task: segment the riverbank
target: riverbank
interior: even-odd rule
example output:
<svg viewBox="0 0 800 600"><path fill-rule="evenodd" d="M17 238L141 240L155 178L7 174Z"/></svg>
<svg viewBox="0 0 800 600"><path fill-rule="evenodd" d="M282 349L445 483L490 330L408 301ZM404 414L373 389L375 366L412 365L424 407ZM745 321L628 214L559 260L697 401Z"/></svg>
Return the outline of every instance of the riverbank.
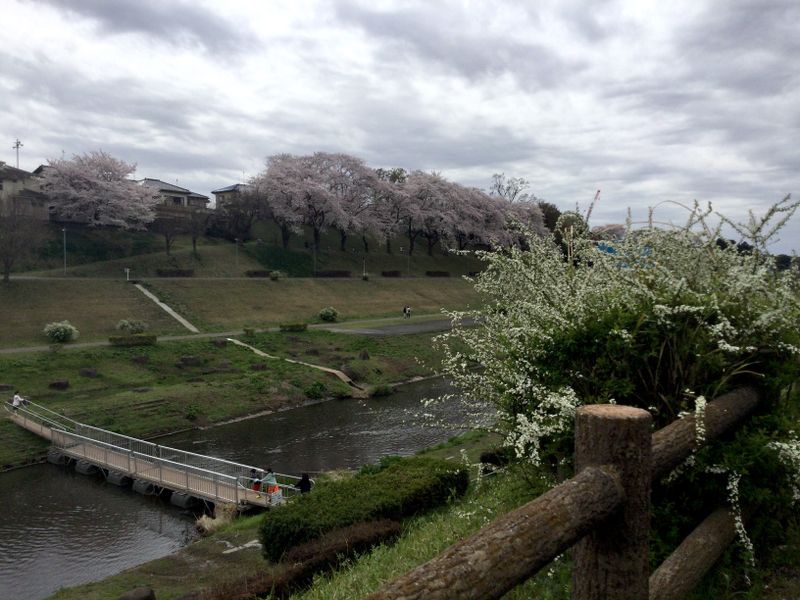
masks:
<svg viewBox="0 0 800 600"><path fill-rule="evenodd" d="M310 401L351 396L351 388L331 375L302 365L263 357L219 339L192 339L136 348L87 348L65 352L5 355L0 363L0 383L8 383L38 403L76 420L136 437L150 438L191 428L198 428L302 405ZM399 336L368 336L313 330L297 333L263 332L246 337L246 343L272 355L341 370L361 386L386 391L392 383L432 375L439 364L431 345L432 332ZM4 470L40 461L47 451L47 443L4 419L0 423L0 464ZM67 389L52 389L51 384L65 385Z"/></svg>
<svg viewBox="0 0 800 600"><path fill-rule="evenodd" d="M191 592L199 592L233 586L239 589L248 576L276 571L285 567L269 563L263 558L258 540L258 529L261 519L260 515L238 517L232 524L224 526L208 536L195 541L176 553L129 570L101 581L59 591L50 598L54 600L108 600L138 586L148 586L154 589L159 600L171 600ZM472 432L420 452L425 455L452 460L462 460L462 449L471 462L477 462L480 453L496 444L497 437L480 432ZM336 477L350 475L338 470Z"/></svg>

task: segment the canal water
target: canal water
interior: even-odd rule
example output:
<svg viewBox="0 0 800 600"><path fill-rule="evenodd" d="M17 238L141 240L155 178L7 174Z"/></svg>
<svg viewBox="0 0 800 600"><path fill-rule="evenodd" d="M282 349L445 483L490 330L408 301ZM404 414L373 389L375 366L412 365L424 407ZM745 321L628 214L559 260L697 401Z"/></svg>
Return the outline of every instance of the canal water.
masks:
<svg viewBox="0 0 800 600"><path fill-rule="evenodd" d="M194 523L196 516L153 497L146 497L74 471L48 464L22 469L0 475L0 599L39 600L62 588L94 581L176 551L195 537ZM451 391L447 383L439 379L405 385L389 397L366 400L332 400L217 427L160 438L161 444L264 467L271 466L278 472L293 474L359 467L391 454L406 455L443 441L457 433L466 420L461 405L455 400L423 409L419 400Z"/></svg>

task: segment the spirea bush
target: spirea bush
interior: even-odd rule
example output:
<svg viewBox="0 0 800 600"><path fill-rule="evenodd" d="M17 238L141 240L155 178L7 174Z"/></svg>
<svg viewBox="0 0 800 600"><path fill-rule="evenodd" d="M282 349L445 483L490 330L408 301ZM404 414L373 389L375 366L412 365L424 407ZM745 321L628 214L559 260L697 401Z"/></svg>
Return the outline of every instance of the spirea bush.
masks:
<svg viewBox="0 0 800 600"><path fill-rule="evenodd" d="M320 310L319 314L319 318L323 321L328 322L335 322L338 318L338 311L333 307L329 306Z"/></svg>
<svg viewBox="0 0 800 600"><path fill-rule="evenodd" d="M452 314L457 322L469 315L479 321L478 327L458 327L437 339L445 354L444 370L470 398L490 400L499 409L500 419L519 455L538 463L548 443L570 437L575 410L581 404L616 402L650 410L657 426L663 426L685 411L694 411L694 397L712 397L742 375L766 371L768 362L797 356L799 312L796 275L790 271L777 272L765 248L770 217L791 215L798 206L787 199L772 209L764 219L739 228L755 249L743 255L735 247L718 244L720 229L709 224L710 213L694 207L684 228L664 229L651 225L635 230L630 224L623 240L598 245L589 237L588 228L571 226L559 232L560 244L554 237L528 236L526 251L515 247L495 252L478 252L487 266L474 280L486 302L483 310Z"/></svg>
<svg viewBox="0 0 800 600"><path fill-rule="evenodd" d="M145 321L130 319L122 319L117 323L116 328L117 330L125 332L129 334L140 334L145 332L149 326Z"/></svg>
<svg viewBox="0 0 800 600"><path fill-rule="evenodd" d="M798 495L800 460L789 432L800 417L795 396L781 391L798 376L800 310L797 273L793 270L778 271L767 247L798 207L788 196L761 216L739 224L700 206L687 207L687 221L683 227L658 227L652 215L639 229L629 220L622 240L593 241L588 225L572 212L560 223L555 236L526 236L523 248L515 247L477 253L487 266L473 281L486 302L481 310L452 314L456 327L436 339L444 354L443 368L469 402L489 400L497 410L497 425L521 462L552 472L571 460L575 410L582 404L615 403L639 407L652 413L657 428L687 414L696 414L701 425L706 401L743 382L761 381L767 389L758 415L734 435L695 453L684 470L653 492L666 500L668 517L656 521L655 557L669 532L684 534L696 513L681 521L684 507L745 506L768 518L752 528L758 538L773 541L781 528L776 526ZM746 244L722 243L722 226L732 227ZM477 326L459 327L464 317L472 317ZM742 526L739 538L749 547Z"/></svg>
<svg viewBox="0 0 800 600"><path fill-rule="evenodd" d="M53 322L46 325L43 330L44 335L46 336L51 343L66 343L74 340L79 337L79 332L68 320L58 322Z"/></svg>

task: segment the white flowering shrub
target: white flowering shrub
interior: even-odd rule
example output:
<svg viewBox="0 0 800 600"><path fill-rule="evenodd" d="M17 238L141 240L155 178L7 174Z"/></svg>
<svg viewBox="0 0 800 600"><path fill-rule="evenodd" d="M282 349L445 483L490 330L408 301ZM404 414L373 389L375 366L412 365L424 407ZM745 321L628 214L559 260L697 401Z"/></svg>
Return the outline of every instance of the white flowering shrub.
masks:
<svg viewBox="0 0 800 600"><path fill-rule="evenodd" d="M51 343L66 343L74 340L78 338L80 332L67 320L59 322L53 322L46 325L43 330L44 335L46 336Z"/></svg>
<svg viewBox="0 0 800 600"><path fill-rule="evenodd" d="M710 211L691 208L685 228L662 229L651 225L635 230L630 225L623 239L600 245L589 239L588 228L572 213L559 238L528 236L526 250L515 248L479 253L487 266L474 283L487 302L482 310L452 315L457 324L467 315L478 320L478 327L458 327L438 339L445 353L444 370L469 398L490 400L498 409L512 445L533 460L541 459L542 444L570 436L575 408L578 404L616 402L651 410L657 425L667 424L684 410L696 410L688 388L704 398L713 397L739 375L762 371L768 361L798 354L797 326L800 316L795 272L775 270L771 257L765 252L773 217L789 217L798 206L787 198L760 220L736 226L754 249L746 255L719 243L720 228L709 225Z"/></svg>
<svg viewBox="0 0 800 600"><path fill-rule="evenodd" d="M129 334L140 334L145 332L149 325L144 321L132 319L122 319L116 325L116 329Z"/></svg>
<svg viewBox="0 0 800 600"><path fill-rule="evenodd" d="M565 216L555 237L528 236L526 246L479 253L487 267L473 281L486 302L480 310L451 314L455 327L436 339L444 353L443 369L470 402L489 401L497 410L499 427L524 463L555 470L572 456L574 414L580 404L617 403L648 409L658 428L686 414L695 414L697 451L684 466L654 489L654 558L663 559L696 524L696 519L724 503L732 504L746 557L755 556L741 518L743 507L767 517L752 526L753 539L774 541L783 529L775 526L800 493L800 443L768 443L789 431L800 417L795 395L780 392L798 376L800 345L800 309L797 271L776 269L767 247L799 206L787 197L762 216L740 225L696 205L689 208L685 227L663 228L649 222L637 230L629 220L624 238L595 243L586 222L573 212ZM768 387L760 413L735 435L699 449L706 440L705 403L735 385L756 379ZM721 242L721 226L732 226L746 243L738 246ZM788 485L773 489L788 474ZM475 325L459 326L469 316Z"/></svg>

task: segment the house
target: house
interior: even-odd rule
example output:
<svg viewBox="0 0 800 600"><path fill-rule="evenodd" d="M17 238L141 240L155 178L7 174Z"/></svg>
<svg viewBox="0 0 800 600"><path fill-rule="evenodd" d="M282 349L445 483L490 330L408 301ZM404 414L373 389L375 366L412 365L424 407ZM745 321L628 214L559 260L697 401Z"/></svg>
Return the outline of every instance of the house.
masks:
<svg viewBox="0 0 800 600"><path fill-rule="evenodd" d="M9 213L13 208L20 214L28 216L44 221L49 220L49 207L46 197L41 191L41 181L35 173L31 173L8 165L0 160L0 213Z"/></svg>
<svg viewBox="0 0 800 600"><path fill-rule="evenodd" d="M179 210L184 209L188 210L193 209L206 209L210 200L207 196L193 192L185 188L156 179L150 178L146 178L136 182L142 185L157 190L162 199L162 206Z"/></svg>
<svg viewBox="0 0 800 600"><path fill-rule="evenodd" d="M215 195L216 209L219 210L224 210L225 206L232 201L236 200L248 188L247 184L237 183L211 191L211 193Z"/></svg>

